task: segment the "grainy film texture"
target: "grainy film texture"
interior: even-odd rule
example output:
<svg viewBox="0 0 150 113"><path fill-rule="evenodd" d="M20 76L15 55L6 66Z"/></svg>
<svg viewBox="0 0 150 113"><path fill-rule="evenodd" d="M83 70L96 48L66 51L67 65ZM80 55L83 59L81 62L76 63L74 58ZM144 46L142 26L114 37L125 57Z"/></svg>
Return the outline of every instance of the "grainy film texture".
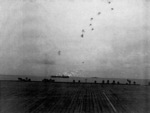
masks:
<svg viewBox="0 0 150 113"><path fill-rule="evenodd" d="M150 4L149 0L0 0L0 113L149 113L150 111L150 28Z"/></svg>

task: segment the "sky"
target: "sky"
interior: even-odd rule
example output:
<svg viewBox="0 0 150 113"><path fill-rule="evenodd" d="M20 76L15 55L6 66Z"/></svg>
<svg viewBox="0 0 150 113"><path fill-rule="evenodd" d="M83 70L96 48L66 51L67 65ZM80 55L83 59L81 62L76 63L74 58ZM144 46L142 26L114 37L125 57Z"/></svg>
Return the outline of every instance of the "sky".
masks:
<svg viewBox="0 0 150 113"><path fill-rule="evenodd" d="M71 76L92 77L121 78L150 78L150 27L150 2L147 0L62 0L64 1L56 0L0 0L0 70L0 74L6 75L21 75L48 76L58 74L63 74Z"/></svg>

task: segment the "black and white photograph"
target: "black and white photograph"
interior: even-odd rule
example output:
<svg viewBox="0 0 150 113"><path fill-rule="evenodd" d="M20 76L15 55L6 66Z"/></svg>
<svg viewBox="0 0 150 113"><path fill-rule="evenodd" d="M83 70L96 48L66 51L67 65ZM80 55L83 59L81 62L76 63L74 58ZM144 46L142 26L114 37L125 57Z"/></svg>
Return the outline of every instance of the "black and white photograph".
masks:
<svg viewBox="0 0 150 113"><path fill-rule="evenodd" d="M150 0L0 0L0 113L150 113Z"/></svg>

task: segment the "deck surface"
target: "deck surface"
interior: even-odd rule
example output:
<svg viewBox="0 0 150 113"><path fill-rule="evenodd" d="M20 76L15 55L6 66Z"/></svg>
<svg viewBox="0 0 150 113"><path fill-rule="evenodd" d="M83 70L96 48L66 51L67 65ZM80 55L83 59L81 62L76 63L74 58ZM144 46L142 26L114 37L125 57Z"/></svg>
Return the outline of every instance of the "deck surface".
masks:
<svg viewBox="0 0 150 113"><path fill-rule="evenodd" d="M84 84L59 83L53 83L31 82L6 82L1 81L0 84L0 113L150 113L150 86L146 86L126 85L111 85L91 84Z"/></svg>

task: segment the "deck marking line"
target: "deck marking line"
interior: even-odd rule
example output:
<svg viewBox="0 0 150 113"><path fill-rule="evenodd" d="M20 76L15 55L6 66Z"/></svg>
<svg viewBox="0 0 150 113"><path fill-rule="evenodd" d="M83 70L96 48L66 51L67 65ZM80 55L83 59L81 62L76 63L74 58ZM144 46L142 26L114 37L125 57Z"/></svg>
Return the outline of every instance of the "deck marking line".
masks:
<svg viewBox="0 0 150 113"><path fill-rule="evenodd" d="M115 112L116 113L117 113L117 111L109 99L103 91L103 93L104 95L113 109Z"/></svg>

